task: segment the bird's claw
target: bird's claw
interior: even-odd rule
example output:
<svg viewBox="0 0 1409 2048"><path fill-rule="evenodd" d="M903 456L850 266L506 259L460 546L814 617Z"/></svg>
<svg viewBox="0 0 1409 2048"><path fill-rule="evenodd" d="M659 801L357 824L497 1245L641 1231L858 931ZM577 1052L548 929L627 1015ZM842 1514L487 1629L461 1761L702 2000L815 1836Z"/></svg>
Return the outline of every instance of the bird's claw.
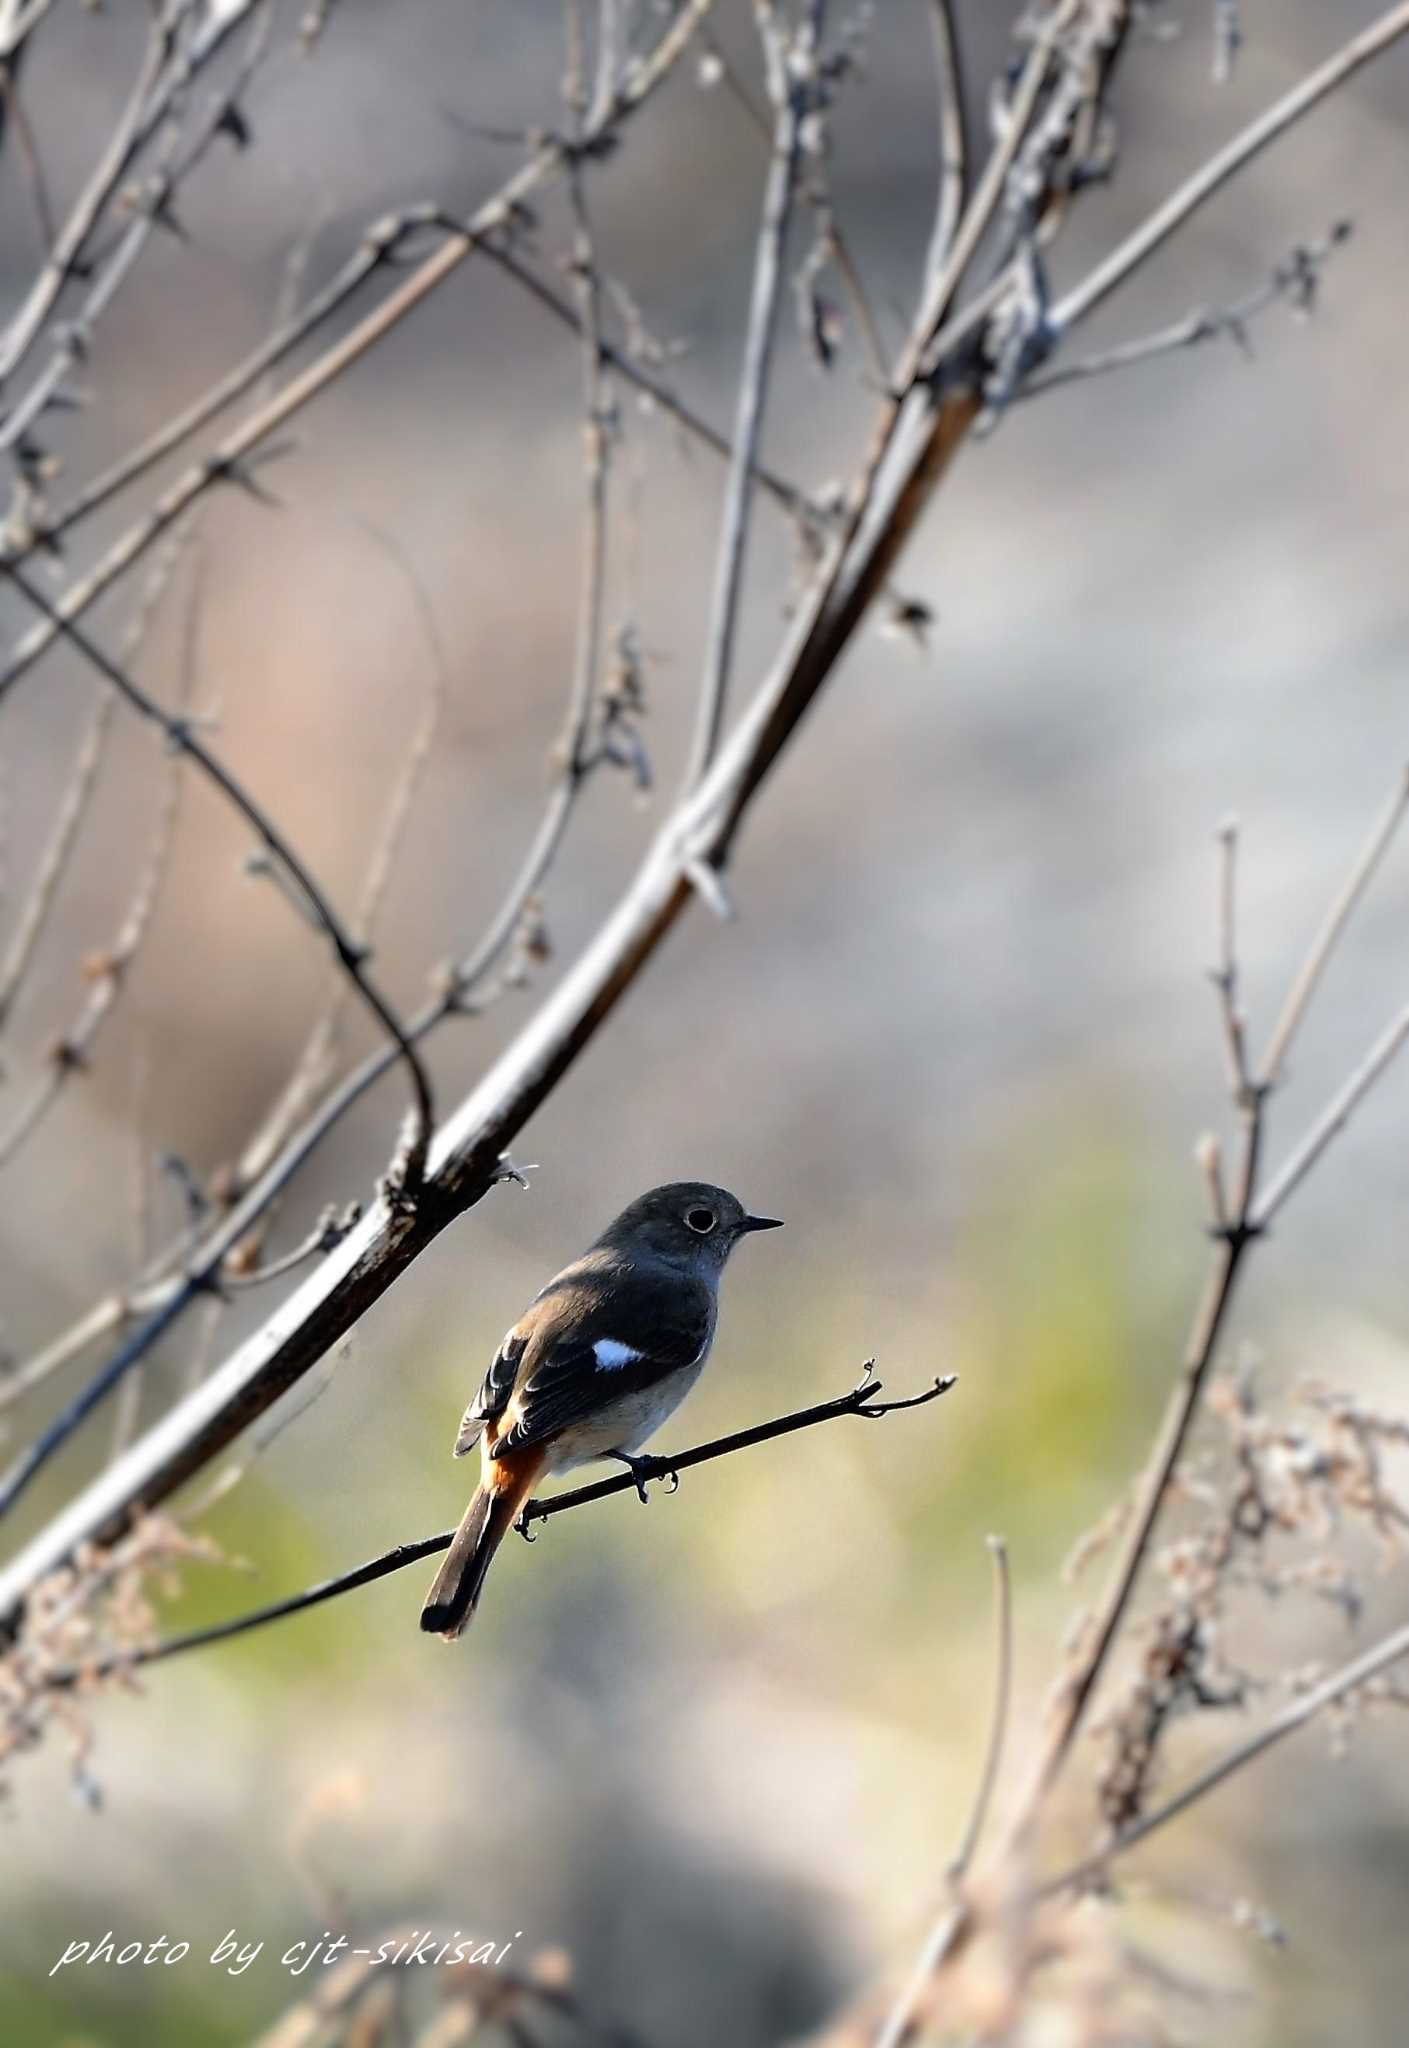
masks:
<svg viewBox="0 0 1409 2048"><path fill-rule="evenodd" d="M648 1504L647 1482L652 1478L661 1477L673 1481L666 1490L673 1492L678 1488L678 1476L672 1472L662 1472L656 1459L652 1457L638 1458L621 1451L615 1451L607 1454L614 1460L626 1466L631 1475L636 1494L642 1505Z"/></svg>

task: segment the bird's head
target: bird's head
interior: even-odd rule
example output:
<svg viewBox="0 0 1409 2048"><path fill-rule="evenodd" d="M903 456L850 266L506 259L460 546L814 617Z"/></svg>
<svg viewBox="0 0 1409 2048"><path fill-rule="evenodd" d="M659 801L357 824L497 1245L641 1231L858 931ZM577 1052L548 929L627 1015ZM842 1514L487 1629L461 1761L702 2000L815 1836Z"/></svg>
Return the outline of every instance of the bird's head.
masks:
<svg viewBox="0 0 1409 2048"><path fill-rule="evenodd" d="M702 1182L677 1182L654 1187L628 1206L600 1237L599 1246L621 1252L647 1252L656 1256L723 1266L733 1248L747 1234L780 1226L780 1220L751 1214L737 1197L721 1187Z"/></svg>

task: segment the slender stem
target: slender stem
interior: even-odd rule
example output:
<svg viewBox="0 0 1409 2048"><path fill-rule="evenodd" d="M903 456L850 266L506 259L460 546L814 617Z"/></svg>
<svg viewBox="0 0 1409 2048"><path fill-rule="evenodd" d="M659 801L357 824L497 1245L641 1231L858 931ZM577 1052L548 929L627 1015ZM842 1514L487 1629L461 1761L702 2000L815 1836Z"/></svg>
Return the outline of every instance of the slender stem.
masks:
<svg viewBox="0 0 1409 2048"><path fill-rule="evenodd" d="M1409 0L1404 0L1350 40L1321 66L1306 76L1203 165L1079 283L1050 309L1049 320L1054 331L1065 332L1097 307L1196 212L1255 157L1356 72L1409 32Z"/></svg>
<svg viewBox="0 0 1409 2048"><path fill-rule="evenodd" d="M1266 1229L1332 1142L1347 1126L1353 1113L1409 1041L1409 1005L1405 1006L1388 1026L1263 1193L1250 1218L1256 1230Z"/></svg>
<svg viewBox="0 0 1409 2048"><path fill-rule="evenodd" d="M812 0L807 38L790 51L781 29L766 16L761 24L774 117L773 142L755 258L749 317L722 523L697 720L685 783L694 788L711 764L722 731L737 625L752 504L752 473L756 462L778 321L783 253L795 194L801 127L810 97L795 69L814 63L822 10L821 0Z"/></svg>
<svg viewBox="0 0 1409 2048"><path fill-rule="evenodd" d="M404 1195L412 1199L419 1190L434 1123L434 1108L427 1073L408 1033L366 972L362 950L354 945L322 893L281 832L184 720L170 716L81 630L64 621L61 628L137 712L164 731L172 745L195 762L255 832L291 880L318 925L326 934L338 961L384 1029L411 1076L415 1118L410 1138L397 1163ZM202 1287L188 1279L154 1315L145 1345L140 1329L86 1388L59 1413L0 1479L0 1517L9 1511L43 1468L161 1331ZM48 601L12 565L3 565L6 573L38 609L53 617Z"/></svg>
<svg viewBox="0 0 1409 2048"><path fill-rule="evenodd" d="M991 1535L987 1541L993 1565L995 1626L994 1695L990 1719L988 1745L970 1816L948 1874L952 1882L958 1884L967 1873L980 1841L991 1802L999 1780L1010 1714L1013 1664L1011 1585L1006 1545L1001 1537Z"/></svg>
<svg viewBox="0 0 1409 2048"><path fill-rule="evenodd" d="M0 384L10 379L39 336L65 286L84 260L89 240L133 162L198 72L208 65L256 5L256 0L231 0L231 4L211 11L181 49L177 44L178 32L185 17L194 11L190 0L167 0L152 27L146 60L126 109L95 170L79 196L29 294L0 339Z"/></svg>
<svg viewBox="0 0 1409 2048"><path fill-rule="evenodd" d="M1409 1654L1409 1624L1404 1625L1293 1701L1261 1729L1196 1776L1185 1788L1123 1830L1105 1848L1052 1878L1041 1887L1040 1897L1098 1880L1111 1859L1126 1852L1197 1803L1225 1781L1322 1712Z"/></svg>
<svg viewBox="0 0 1409 2048"><path fill-rule="evenodd" d="M1330 958L1354 912L1396 836L1409 805L1409 770L1401 774L1400 782L1381 821L1370 836L1343 889L1330 908L1298 976L1294 982L1275 1027L1261 1069L1263 1084L1271 1088L1279 1083L1287 1055Z"/></svg>
<svg viewBox="0 0 1409 2048"><path fill-rule="evenodd" d="M1219 1007L1226 1050L1230 1087L1235 1104L1247 1101L1251 1082L1246 1049L1246 1025L1238 1002L1237 917L1237 865L1239 838L1237 822L1230 819L1220 828L1219 945L1219 964L1212 977L1220 999Z"/></svg>
<svg viewBox="0 0 1409 2048"><path fill-rule="evenodd" d="M404 1165L406 1193L413 1194L420 1177L434 1121L434 1106L428 1075L402 1023L366 971L364 950L352 938L287 838L192 728L189 721L169 714L81 629L59 615L47 599L14 565L0 563L0 568L39 612L76 646L139 715L162 730L172 747L195 763L251 829L294 886L317 926L325 933L340 967L354 984L407 1068L416 1120Z"/></svg>
<svg viewBox="0 0 1409 2048"><path fill-rule="evenodd" d="M240 465L281 426L344 374L453 274L486 234L511 227L527 195L563 167L571 153L560 138L546 143L454 235L422 261L385 300L262 404L209 455L178 477L138 522L117 539L88 574L69 585L56 600L53 619L44 620L17 644L0 674L0 699L58 637L62 624L80 617L205 491L239 473ZM681 56L713 0L688 0L649 54L629 70L599 128L589 129L584 147L599 144L647 99ZM222 386L221 404L255 379L247 361L236 384ZM268 347L250 361L268 360Z"/></svg>
<svg viewBox="0 0 1409 2048"><path fill-rule="evenodd" d="M728 460L731 451L729 439L679 397L673 388L635 357L603 335L599 339L600 359L617 375L634 386L712 452ZM511 276L573 333L582 335L580 313L507 246L491 243L485 245L484 256ZM811 518L820 526L826 520L822 508L809 500L803 491L760 462L755 462L751 474L755 484L776 500L782 510L800 518Z"/></svg>
<svg viewBox="0 0 1409 2048"><path fill-rule="evenodd" d="M526 1536L533 1525L592 1502L618 1495L649 1479L676 1480L680 1472L845 1415L871 1419L930 1403L956 1384L952 1377L938 1379L919 1396L890 1402L878 1401L881 1385L868 1366L858 1384L845 1395L715 1439L674 1455L662 1454L637 1461L639 1473L625 1471L592 1484L526 1503L516 1525ZM109 1657L45 1680L46 1686L65 1687L115 1671L156 1662L241 1635L369 1584L449 1548L455 1532L451 1530L399 1545L354 1569L321 1582L301 1592L232 1619Z"/></svg>
<svg viewBox="0 0 1409 2048"><path fill-rule="evenodd" d="M1255 318L1286 299L1301 308L1309 305L1321 273L1335 251L1350 237L1350 223L1341 221L1316 243L1300 245L1254 290L1229 305L1198 308L1158 330L1069 363L1061 363L1024 382L1013 392L1014 403L1024 403L1071 383L1104 376L1219 339L1230 340L1250 355L1249 327Z"/></svg>
<svg viewBox="0 0 1409 2048"><path fill-rule="evenodd" d="M178 190L206 156L226 127L231 107L236 105L265 54L273 24L273 0L255 0L256 12L247 47L234 80L223 87L191 142L181 151L179 127L175 127L152 172L143 178L140 202L110 249L89 251L82 256L82 271L95 279L75 316L54 328L51 358L23 395L8 408L0 425L0 452L15 447L43 413L70 374L86 360L92 349L96 327L131 273L158 222L173 219Z"/></svg>
<svg viewBox="0 0 1409 2048"><path fill-rule="evenodd" d="M941 274L951 250L964 203L969 152L964 96L964 77L953 0L928 0L937 75L940 172L936 214L925 266L931 275Z"/></svg>
<svg viewBox="0 0 1409 2048"><path fill-rule="evenodd" d="M917 2017L929 1983L968 1920L969 1909L961 1888L977 1849L1001 1770L1011 1709L1012 1659L1011 1587L1006 1547L1002 1539L991 1535L988 1541L994 1569L996 1638L994 1694L985 1756L971 1810L960 1843L946 1873L950 1892L948 1905L931 1930L903 1990L888 2013L873 2048L905 2048L914 2039Z"/></svg>
<svg viewBox="0 0 1409 2048"><path fill-rule="evenodd" d="M1032 1829L1043 1800L1062 1769L1127 1610L1199 1405L1245 1255L1409 1039L1409 1005L1397 1016L1324 1113L1271 1186L1260 1194L1258 1184L1266 1105L1277 1083L1285 1054L1355 906L1380 863L1409 803L1409 780L1406 776L1323 924L1294 983L1263 1069L1247 1079L1241 1027L1234 1004L1236 981L1234 897L1236 833L1225 827L1220 911L1222 965L1215 978L1223 991L1236 1103L1242 1119L1240 1162L1228 1223L1216 1233L1216 1247L1179 1376L1139 1488L1129 1527L1102 1606L1074 1667L1061 1686L1049 1735L1018 1821L1019 1838Z"/></svg>

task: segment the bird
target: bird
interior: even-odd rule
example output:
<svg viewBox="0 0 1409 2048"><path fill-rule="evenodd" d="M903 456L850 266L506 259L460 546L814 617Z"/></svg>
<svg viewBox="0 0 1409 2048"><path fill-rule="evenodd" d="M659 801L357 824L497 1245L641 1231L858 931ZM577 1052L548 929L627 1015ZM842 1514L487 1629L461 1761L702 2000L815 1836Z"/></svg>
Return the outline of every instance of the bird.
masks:
<svg viewBox="0 0 1409 2048"><path fill-rule="evenodd" d="M582 1255L550 1280L503 1339L457 1431L456 1458L481 1446L480 1481L426 1598L419 1626L448 1641L458 1638L474 1615L494 1555L540 1479L597 1459L616 1460L631 1469L643 1500L646 1462L634 1455L688 1395L707 1360L715 1332L719 1282L730 1254L745 1235L780 1227L781 1219L750 1214L734 1194L707 1182L684 1181L654 1187L628 1205Z"/></svg>

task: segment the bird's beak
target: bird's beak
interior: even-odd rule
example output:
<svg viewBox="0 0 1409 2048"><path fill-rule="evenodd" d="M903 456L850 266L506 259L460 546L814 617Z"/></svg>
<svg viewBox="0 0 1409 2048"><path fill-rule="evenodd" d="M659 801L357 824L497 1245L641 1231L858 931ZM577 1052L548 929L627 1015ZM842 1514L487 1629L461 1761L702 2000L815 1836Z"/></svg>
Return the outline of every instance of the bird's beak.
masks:
<svg viewBox="0 0 1409 2048"><path fill-rule="evenodd" d="M782 1219L777 1219L751 1215L747 1215L743 1218L740 1228L741 1232L746 1233L774 1229L782 1226Z"/></svg>

